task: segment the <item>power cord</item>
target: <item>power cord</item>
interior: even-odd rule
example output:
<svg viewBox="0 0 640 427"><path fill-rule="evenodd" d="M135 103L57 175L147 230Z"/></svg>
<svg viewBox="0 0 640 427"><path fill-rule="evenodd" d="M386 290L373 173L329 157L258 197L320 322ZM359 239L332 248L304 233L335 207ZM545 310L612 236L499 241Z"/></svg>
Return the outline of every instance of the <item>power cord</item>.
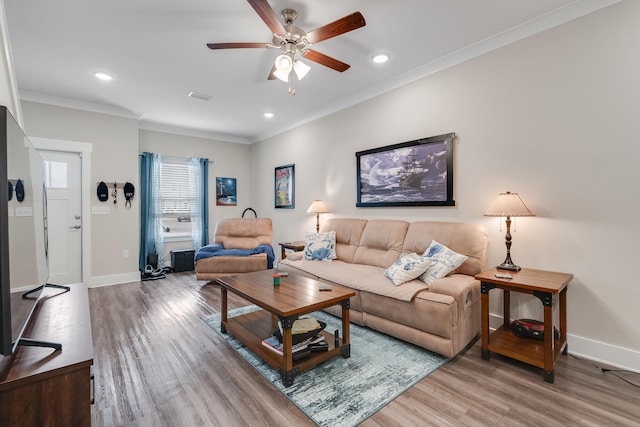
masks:
<svg viewBox="0 0 640 427"><path fill-rule="evenodd" d="M636 387L640 387L640 384L629 380L618 374L621 373L626 373L630 374L639 375L638 373L632 371L621 369L604 368L594 363L593 365L601 372L606 373L610 373L612 374L621 380L631 385ZM585 360L570 353L569 355L578 360Z"/></svg>

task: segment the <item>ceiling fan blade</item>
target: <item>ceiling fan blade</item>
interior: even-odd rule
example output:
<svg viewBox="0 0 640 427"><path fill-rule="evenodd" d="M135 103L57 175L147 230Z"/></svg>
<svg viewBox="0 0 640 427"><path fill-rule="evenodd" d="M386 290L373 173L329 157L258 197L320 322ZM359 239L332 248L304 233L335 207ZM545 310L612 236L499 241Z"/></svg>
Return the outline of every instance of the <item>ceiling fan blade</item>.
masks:
<svg viewBox="0 0 640 427"><path fill-rule="evenodd" d="M309 43L314 44L359 28L365 26L366 24L364 17L360 12L355 12L352 14L344 17L324 26L307 33L306 37Z"/></svg>
<svg viewBox="0 0 640 427"><path fill-rule="evenodd" d="M317 63L333 69L340 72L344 72L351 67L347 64L314 50L310 49L307 49L301 52L301 53L305 58Z"/></svg>
<svg viewBox="0 0 640 427"><path fill-rule="evenodd" d="M224 49L245 48L270 48L273 46L268 43L262 43L240 42L234 42L232 43L207 43L207 47L211 49Z"/></svg>
<svg viewBox="0 0 640 427"><path fill-rule="evenodd" d="M267 0L248 0L248 3L253 7L256 12L269 28L273 34L278 35L284 35L286 31L279 19L277 15L274 11L269 4Z"/></svg>
<svg viewBox="0 0 640 427"><path fill-rule="evenodd" d="M275 73L276 69L275 65L273 65L268 76L267 80L277 80L277 78L274 73Z"/></svg>

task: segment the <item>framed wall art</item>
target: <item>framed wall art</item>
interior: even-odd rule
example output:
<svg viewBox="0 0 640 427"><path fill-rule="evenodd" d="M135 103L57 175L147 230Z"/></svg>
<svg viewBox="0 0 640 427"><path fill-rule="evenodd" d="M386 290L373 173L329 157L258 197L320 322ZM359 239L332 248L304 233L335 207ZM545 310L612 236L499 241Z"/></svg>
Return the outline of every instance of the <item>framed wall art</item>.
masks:
<svg viewBox="0 0 640 427"><path fill-rule="evenodd" d="M216 205L221 206L237 206L237 193L236 178L216 177Z"/></svg>
<svg viewBox="0 0 640 427"><path fill-rule="evenodd" d="M290 163L289 165L279 166L275 168L275 208L295 208L295 165Z"/></svg>
<svg viewBox="0 0 640 427"><path fill-rule="evenodd" d="M357 152L357 207L416 206L456 206L453 197L453 144L455 133L441 135L373 149Z"/></svg>

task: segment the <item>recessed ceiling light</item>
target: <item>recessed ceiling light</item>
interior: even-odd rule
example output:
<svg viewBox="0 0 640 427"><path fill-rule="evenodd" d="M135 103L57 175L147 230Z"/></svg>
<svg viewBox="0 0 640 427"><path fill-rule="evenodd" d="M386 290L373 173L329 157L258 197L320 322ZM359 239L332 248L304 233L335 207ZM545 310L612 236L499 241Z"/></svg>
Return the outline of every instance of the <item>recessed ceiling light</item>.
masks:
<svg viewBox="0 0 640 427"><path fill-rule="evenodd" d="M269 112L265 113L264 112L264 117L267 118L273 118L274 116L274 114Z"/></svg>
<svg viewBox="0 0 640 427"><path fill-rule="evenodd" d="M389 55L385 53L377 53L373 55L372 56L371 58L374 63L381 64L387 62L389 59Z"/></svg>
<svg viewBox="0 0 640 427"><path fill-rule="evenodd" d="M109 81L113 79L113 78L110 74L103 72L93 72L94 76L99 79L105 81Z"/></svg>

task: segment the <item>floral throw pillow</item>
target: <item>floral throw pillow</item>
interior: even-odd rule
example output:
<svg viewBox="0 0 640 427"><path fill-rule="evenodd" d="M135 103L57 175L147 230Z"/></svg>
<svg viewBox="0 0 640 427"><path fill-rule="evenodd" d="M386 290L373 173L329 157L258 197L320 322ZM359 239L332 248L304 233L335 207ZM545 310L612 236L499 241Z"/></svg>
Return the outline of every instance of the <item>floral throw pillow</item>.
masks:
<svg viewBox="0 0 640 427"><path fill-rule="evenodd" d="M423 255L423 256L432 260L431 264L425 272L420 277L420 279L429 285L438 279L446 276L452 271L461 266L468 257L464 255L459 254L434 240L433 240Z"/></svg>
<svg viewBox="0 0 640 427"><path fill-rule="evenodd" d="M331 261L337 258L336 251L336 237L335 230L323 233L305 233L305 239L304 258L310 260Z"/></svg>
<svg viewBox="0 0 640 427"><path fill-rule="evenodd" d="M384 275L390 279L397 286L417 278L427 270L432 261L415 253L411 253L401 257L385 270Z"/></svg>

